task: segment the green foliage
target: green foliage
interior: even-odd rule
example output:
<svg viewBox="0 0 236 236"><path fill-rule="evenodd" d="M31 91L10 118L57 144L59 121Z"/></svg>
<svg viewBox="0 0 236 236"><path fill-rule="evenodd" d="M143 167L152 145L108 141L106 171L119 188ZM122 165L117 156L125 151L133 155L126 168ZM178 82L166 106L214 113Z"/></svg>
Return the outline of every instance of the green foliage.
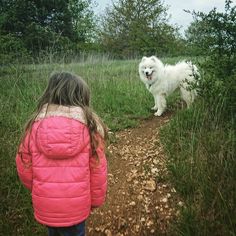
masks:
<svg viewBox="0 0 236 236"><path fill-rule="evenodd" d="M94 29L96 28L95 24L95 20L94 13L91 9L92 4L93 4L92 0L79 0L81 1L75 0L69 0L69 5L68 5L70 13L71 13L73 29L76 32L78 41L81 42L91 42L95 36L94 35Z"/></svg>
<svg viewBox="0 0 236 236"><path fill-rule="evenodd" d="M205 61L201 62L202 77L199 83L199 95L210 101L209 97L212 97L216 99L222 99L223 96L227 103L224 114L226 117L229 113L229 118L235 111L235 99L236 87L235 83L236 75L236 70L235 66L236 62L236 6L232 6L232 2L230 0L226 0L225 5L225 13L219 13L214 9L208 13L196 12L192 12L195 20L189 28L187 35L189 43L202 54L208 55Z"/></svg>
<svg viewBox="0 0 236 236"><path fill-rule="evenodd" d="M181 193L186 205L181 212L181 217L176 227L180 235L235 235L235 210L234 206L236 201L235 197L236 193L235 183L236 177L235 173L236 167L235 156L235 142L236 136L233 128L235 124L232 118L229 123L225 123L221 115L221 108L225 106L224 101L220 101L212 102L211 106L215 108L209 113L209 103L204 101L199 101L195 106L188 110L178 112L172 121L161 132L162 140L169 155L168 167L172 174L172 180L175 184L177 191Z"/></svg>
<svg viewBox="0 0 236 236"><path fill-rule="evenodd" d="M113 52L116 56L123 57L132 57L147 54L155 54L159 55L167 54L175 48L177 39L177 29L169 24L167 18L167 9L160 0L148 1L150 0L140 1L136 0L134 1L126 0L124 1L120 1L114 2L111 8L107 8L102 20L101 38L102 44L105 50Z"/></svg>
<svg viewBox="0 0 236 236"><path fill-rule="evenodd" d="M51 0L36 1L30 0L1 0L0 15L0 33L3 43L7 44L6 37L13 36L21 46L21 50L24 52L26 51L33 56L38 56L44 52L54 51L58 53L63 51L64 52L72 49L78 51L84 48L80 46L92 40L92 33L94 29L94 15L90 8L92 1L90 0L66 0L68 1L61 0L57 1ZM15 51L12 52L14 58Z"/></svg>
<svg viewBox="0 0 236 236"><path fill-rule="evenodd" d="M235 34L236 24L236 7L231 5L231 1L227 0L225 3L225 13L219 13L214 9L208 13L194 12L195 20L189 28L189 41L197 52L203 53L208 56L200 62L201 74L197 87L199 97L198 101L191 109L179 112L170 123L162 131L162 139L169 157L168 167L172 174L172 179L175 184L176 189L180 192L185 202L185 206L181 210L181 216L179 222L175 225L176 229L177 235L235 235L236 217L235 219L236 190L235 186L236 176L235 148L236 144L235 128L236 88L235 84L236 74L235 68L236 60Z"/></svg>
<svg viewBox="0 0 236 236"><path fill-rule="evenodd" d="M29 56L27 50L26 50L22 41L16 37L10 34L8 34L0 37L0 60L1 62L10 63L17 61L17 59L19 59L28 60Z"/></svg>
<svg viewBox="0 0 236 236"><path fill-rule="evenodd" d="M3 44L8 44L7 37L12 37L20 44L22 53L24 57L20 59L19 51L13 50L7 54L0 50L2 64L7 64L12 59L16 58L25 63L40 57L51 54L51 58L59 58L66 55L96 52L107 53L117 58L134 58L141 55L148 54L155 54L159 56L168 55L174 56L178 55L182 55L186 53L185 41L181 37L176 26L171 26L168 20L167 8L161 0L146 1L134 1L128 0L115 2L101 17L101 23L98 18L94 13L92 8L96 3L92 0L58 0L60 1L48 0L37 1L31 0L0 0L0 34ZM27 55L28 60L25 60L25 55Z"/></svg>
<svg viewBox="0 0 236 236"><path fill-rule="evenodd" d="M15 155L22 128L27 119L34 109L38 98L45 88L49 75L54 71L59 71L64 70L73 72L79 75L86 80L91 89L93 109L100 115L111 130L117 130L137 125L138 118L153 115L149 108L152 104L152 97L148 92L138 77L137 69L138 61L109 61L105 58L89 56L86 60L79 63L63 64L48 64L16 65L4 68L4 73L0 74L0 110L1 108L0 119L1 123L0 130L0 141L1 145L0 152L1 183L0 190L0 199L1 203L0 210L1 217L0 222L0 234L9 235L39 235L37 236L46 235L46 229L35 221L33 216L30 193L21 185L17 177L15 166Z"/></svg>
<svg viewBox="0 0 236 236"><path fill-rule="evenodd" d="M217 12L217 9L215 8L208 13L196 12L192 12L194 20L186 32L186 36L189 44L198 54L205 55L214 55L223 56L225 55L230 58L233 55L235 55L236 47L236 5L233 6L231 0L225 0L225 12Z"/></svg>

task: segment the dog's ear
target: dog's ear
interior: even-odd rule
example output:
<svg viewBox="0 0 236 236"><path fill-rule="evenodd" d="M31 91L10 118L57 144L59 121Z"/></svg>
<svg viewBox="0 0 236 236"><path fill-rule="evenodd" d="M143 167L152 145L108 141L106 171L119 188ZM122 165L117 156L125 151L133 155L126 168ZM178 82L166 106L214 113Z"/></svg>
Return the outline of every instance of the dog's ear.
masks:
<svg viewBox="0 0 236 236"><path fill-rule="evenodd" d="M155 57L157 56L151 56L150 59L154 61L155 63L157 58Z"/></svg>
<svg viewBox="0 0 236 236"><path fill-rule="evenodd" d="M147 58L148 57L144 56L141 61L142 61L142 62L146 60Z"/></svg>

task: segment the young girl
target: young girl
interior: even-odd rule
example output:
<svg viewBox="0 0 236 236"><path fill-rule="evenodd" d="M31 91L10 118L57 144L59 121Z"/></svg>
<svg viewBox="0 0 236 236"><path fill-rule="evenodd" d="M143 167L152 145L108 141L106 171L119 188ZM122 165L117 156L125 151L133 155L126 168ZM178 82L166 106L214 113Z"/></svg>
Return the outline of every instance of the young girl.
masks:
<svg viewBox="0 0 236 236"><path fill-rule="evenodd" d="M88 217L92 208L98 207L104 204L107 186L107 164L104 149L104 138L106 135L106 130L103 124L97 115L91 111L89 106L90 98L90 94L88 86L82 79L75 75L65 72L52 75L45 91L39 101L36 111L26 125L25 131L20 144L16 158L17 171L21 181L31 192L35 218L40 223L48 227L48 231L50 236L62 235L66 236L85 235L85 221Z"/></svg>

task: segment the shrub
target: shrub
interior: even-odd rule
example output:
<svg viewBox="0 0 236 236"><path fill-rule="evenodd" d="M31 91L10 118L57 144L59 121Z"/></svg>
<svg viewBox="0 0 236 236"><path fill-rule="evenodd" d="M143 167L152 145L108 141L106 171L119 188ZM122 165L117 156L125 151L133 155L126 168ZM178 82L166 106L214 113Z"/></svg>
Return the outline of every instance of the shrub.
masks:
<svg viewBox="0 0 236 236"><path fill-rule="evenodd" d="M5 65L10 63L14 63L21 59L25 59L24 60L29 58L29 55L26 48L24 46L23 42L18 38L10 34L6 34L8 35L1 35L0 40L0 57L1 65Z"/></svg>

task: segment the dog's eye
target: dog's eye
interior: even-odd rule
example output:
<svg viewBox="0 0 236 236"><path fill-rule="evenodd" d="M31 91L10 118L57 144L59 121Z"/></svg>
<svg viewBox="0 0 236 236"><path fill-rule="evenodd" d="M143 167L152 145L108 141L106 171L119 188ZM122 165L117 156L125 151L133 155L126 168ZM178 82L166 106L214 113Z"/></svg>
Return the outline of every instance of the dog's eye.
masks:
<svg viewBox="0 0 236 236"><path fill-rule="evenodd" d="M152 67L149 68L152 69Z"/></svg>

